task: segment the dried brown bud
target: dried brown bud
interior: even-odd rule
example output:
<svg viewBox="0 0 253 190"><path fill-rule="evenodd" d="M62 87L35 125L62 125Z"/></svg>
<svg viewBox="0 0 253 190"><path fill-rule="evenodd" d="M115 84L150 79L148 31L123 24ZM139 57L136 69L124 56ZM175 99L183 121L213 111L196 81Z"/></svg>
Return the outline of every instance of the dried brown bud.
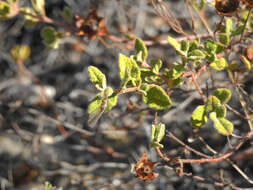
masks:
<svg viewBox="0 0 253 190"><path fill-rule="evenodd" d="M236 11L239 6L239 2L241 1L237 0L216 0L215 3L215 7L217 14L224 16L232 16L232 14Z"/></svg>

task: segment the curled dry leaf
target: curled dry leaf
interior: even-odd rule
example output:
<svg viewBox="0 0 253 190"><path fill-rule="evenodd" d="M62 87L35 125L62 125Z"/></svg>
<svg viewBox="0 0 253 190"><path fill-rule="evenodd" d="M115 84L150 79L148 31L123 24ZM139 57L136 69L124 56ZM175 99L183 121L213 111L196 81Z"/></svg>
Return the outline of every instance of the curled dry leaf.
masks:
<svg viewBox="0 0 253 190"><path fill-rule="evenodd" d="M91 9L87 18L84 18L76 14L75 17L75 24L78 30L77 30L75 34L79 36L85 36L92 40L105 35L107 34L107 30L105 24L105 18L103 17L98 16L98 15L96 11L97 10Z"/></svg>
<svg viewBox="0 0 253 190"><path fill-rule="evenodd" d="M248 58L246 59L250 59L248 60L253 61L253 42L252 44L244 48L243 51L244 56Z"/></svg>
<svg viewBox="0 0 253 190"><path fill-rule="evenodd" d="M239 6L239 2L241 1L238 0L215 0L215 7L217 14L224 16L232 16L232 14L236 11Z"/></svg>
<svg viewBox="0 0 253 190"><path fill-rule="evenodd" d="M154 172L153 173L153 168L155 164L155 162L152 162L148 160L146 153L145 152L136 164L135 166L136 176L136 177L144 181L151 181L156 178L157 178L159 174Z"/></svg>

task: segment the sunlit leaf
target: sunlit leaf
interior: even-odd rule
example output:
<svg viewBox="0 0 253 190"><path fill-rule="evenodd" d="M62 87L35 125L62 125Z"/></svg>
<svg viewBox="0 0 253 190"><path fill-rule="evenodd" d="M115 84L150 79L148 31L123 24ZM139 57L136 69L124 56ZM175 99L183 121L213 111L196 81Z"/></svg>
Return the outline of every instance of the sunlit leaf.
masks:
<svg viewBox="0 0 253 190"><path fill-rule="evenodd" d="M95 86L98 90L102 90L106 88L106 78L104 74L97 68L93 66L90 66L88 69L89 78L90 80Z"/></svg>
<svg viewBox="0 0 253 190"><path fill-rule="evenodd" d="M219 133L223 135L231 135L233 132L233 123L232 123L226 119L224 118L219 118L217 117L215 112L212 112L210 115L210 117L214 123L214 127L217 131Z"/></svg>
<svg viewBox="0 0 253 190"><path fill-rule="evenodd" d="M193 111L193 112L191 116L190 123L192 127L197 128L202 127L207 121L207 115L205 110L205 106L203 105L199 106Z"/></svg>
<svg viewBox="0 0 253 190"><path fill-rule="evenodd" d="M143 102L147 104L149 107L160 110L164 109L168 109L171 105L172 104L170 99L168 95L166 93L161 87L156 85L152 85L151 87L147 88L145 97L144 95L143 98Z"/></svg>

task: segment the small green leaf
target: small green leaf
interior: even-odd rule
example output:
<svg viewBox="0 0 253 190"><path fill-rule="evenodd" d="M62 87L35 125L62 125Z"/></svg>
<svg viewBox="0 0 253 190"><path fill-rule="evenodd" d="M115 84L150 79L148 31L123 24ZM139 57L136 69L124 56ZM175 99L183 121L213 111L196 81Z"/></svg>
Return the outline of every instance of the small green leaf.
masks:
<svg viewBox="0 0 253 190"><path fill-rule="evenodd" d="M193 60L197 59L201 59L205 58L205 56L204 52L200 51L202 50L196 49L188 53L188 58Z"/></svg>
<svg viewBox="0 0 253 190"><path fill-rule="evenodd" d="M106 88L106 78L104 74L97 68L93 66L89 66L88 69L88 73L90 81L94 84L97 89L101 91L102 90Z"/></svg>
<svg viewBox="0 0 253 190"><path fill-rule="evenodd" d="M150 62L151 69L153 73L158 74L160 69L162 66L162 61L159 59L152 59Z"/></svg>
<svg viewBox="0 0 253 190"><path fill-rule="evenodd" d="M220 33L219 36L219 40L222 44L227 45L228 45L230 40L230 36L226 33Z"/></svg>
<svg viewBox="0 0 253 190"><path fill-rule="evenodd" d="M107 105L105 110L106 112L111 110L117 103L117 94L112 94L112 95L108 97L108 100Z"/></svg>
<svg viewBox="0 0 253 190"><path fill-rule="evenodd" d="M206 59L210 62L212 63L213 62L216 60L216 53L214 53L210 52L212 53L207 53L206 55Z"/></svg>
<svg viewBox="0 0 253 190"><path fill-rule="evenodd" d="M103 92L99 92L96 96L90 103L88 107L88 112L89 114L93 113L100 108L101 104L102 104Z"/></svg>
<svg viewBox="0 0 253 190"><path fill-rule="evenodd" d="M142 68L140 69L141 73L141 79L146 82L147 82L149 77L155 76L155 75L150 69Z"/></svg>
<svg viewBox="0 0 253 190"><path fill-rule="evenodd" d="M179 44L176 39L170 36L168 36L168 41L170 45L172 45L175 49L179 51L181 48L180 42Z"/></svg>
<svg viewBox="0 0 253 190"><path fill-rule="evenodd" d="M10 54L14 60L19 60L23 61L29 57L30 55L30 50L29 46L25 45L16 45L10 50Z"/></svg>
<svg viewBox="0 0 253 190"><path fill-rule="evenodd" d="M214 123L214 126L218 133L222 134L223 135L231 135L233 132L233 123L232 123L224 118L219 118L217 117L215 112L212 112L210 115L210 120L211 118Z"/></svg>
<svg viewBox="0 0 253 190"><path fill-rule="evenodd" d="M226 20L225 31L226 34L230 35L233 30L233 24L231 19L227 18Z"/></svg>
<svg viewBox="0 0 253 190"><path fill-rule="evenodd" d="M191 52L199 48L198 47L199 42L196 40L192 40L191 42L190 40L189 46L189 50L187 51Z"/></svg>
<svg viewBox="0 0 253 190"><path fill-rule="evenodd" d="M205 110L205 106L203 105L199 106L193 111L193 112L191 116L190 123L192 127L197 128L202 127L207 121L207 115Z"/></svg>
<svg viewBox="0 0 253 190"><path fill-rule="evenodd" d="M0 1L0 19L8 19L15 16L18 12L17 10L18 10L17 4L15 3L10 4L6 2L2 1Z"/></svg>
<svg viewBox="0 0 253 190"><path fill-rule="evenodd" d="M207 113L215 112L216 108L217 110L218 108L221 104L219 99L217 97L213 96L209 96L206 103L205 110Z"/></svg>
<svg viewBox="0 0 253 190"><path fill-rule="evenodd" d="M243 33L244 28L244 24L239 26L233 31L232 30L231 36L241 35L242 31Z"/></svg>
<svg viewBox="0 0 253 190"><path fill-rule="evenodd" d="M217 54L221 53L224 49L224 45L219 42L216 42L217 47L216 50L216 54Z"/></svg>
<svg viewBox="0 0 253 190"><path fill-rule="evenodd" d="M216 52L217 46L215 42L211 40L206 40L204 43L205 50L209 53L212 53Z"/></svg>
<svg viewBox="0 0 253 190"><path fill-rule="evenodd" d="M174 66L170 69L169 70L167 76L169 79L173 79L173 80L178 78L181 77L181 76L184 72L185 70L183 65L179 64Z"/></svg>
<svg viewBox="0 0 253 190"><path fill-rule="evenodd" d="M238 67L238 64L236 62L232 61L228 66L227 68L231 71L235 71Z"/></svg>
<svg viewBox="0 0 253 190"><path fill-rule="evenodd" d="M175 87L181 85L183 81L182 80L181 78L176 78L178 79L170 79L167 84L169 88L170 87Z"/></svg>
<svg viewBox="0 0 253 190"><path fill-rule="evenodd" d="M129 58L126 56L120 53L118 61L119 69L119 74L121 81L121 87L125 87L130 81L132 82L133 86L139 85L141 80L141 73L140 69L137 64L134 60L134 59Z"/></svg>
<svg viewBox="0 0 253 190"><path fill-rule="evenodd" d="M59 40L58 33L53 29L55 28L49 27L44 27L42 30L41 35L43 39L45 44L49 47L54 49L58 48L58 47L59 43L58 45Z"/></svg>
<svg viewBox="0 0 253 190"><path fill-rule="evenodd" d="M151 141L151 146L154 147L159 147L163 148L163 146L164 145L160 144L160 142L163 138L165 134L165 125L162 123L158 123L160 124L152 125L151 138L150 137Z"/></svg>
<svg viewBox="0 0 253 190"><path fill-rule="evenodd" d="M203 10L205 7L205 0L200 0L199 10Z"/></svg>
<svg viewBox="0 0 253 190"><path fill-rule="evenodd" d="M221 104L225 104L229 101L231 97L231 93L228 89L224 88L220 88L216 90L215 90L213 94L215 96L219 99Z"/></svg>
<svg viewBox="0 0 253 190"><path fill-rule="evenodd" d="M100 108L103 101L103 100L106 101L106 107L104 111L109 111L112 107L116 105L117 101L117 95L115 94L113 94L113 89L110 87L106 87L103 91L99 92L96 96L91 102L89 105L88 109L88 113L90 114L95 112L96 111ZM108 105L109 104L111 105Z"/></svg>
<svg viewBox="0 0 253 190"><path fill-rule="evenodd" d="M88 124L91 127L95 126L96 123L105 111L108 111L112 109L112 107L116 105L117 103L117 94L115 93L113 93L113 89L110 87L106 87L103 91L99 92L89 105L88 110L89 115Z"/></svg>
<svg viewBox="0 0 253 190"><path fill-rule="evenodd" d="M225 69L227 67L227 63L225 59L224 58L221 58L217 59L213 62L210 64L210 67L215 70L219 71Z"/></svg>
<svg viewBox="0 0 253 190"><path fill-rule="evenodd" d="M172 105L171 101L169 97L166 93L161 87L156 85L153 85L149 88L147 88L146 93L147 94L143 96L143 102L149 106L149 107L160 110L167 109Z"/></svg>
<svg viewBox="0 0 253 190"><path fill-rule="evenodd" d="M41 15L44 16L45 14L45 1L43 0L31 0L32 5L35 11Z"/></svg>
<svg viewBox="0 0 253 190"><path fill-rule="evenodd" d="M222 118L226 117L226 107L224 105L220 105L216 108L215 113L216 111L216 115L218 118Z"/></svg>
<svg viewBox="0 0 253 190"><path fill-rule="evenodd" d="M145 44L141 39L137 38L136 37L135 44L135 50L138 55L141 51L142 61L143 61L147 58L148 54L148 52Z"/></svg>
<svg viewBox="0 0 253 190"><path fill-rule="evenodd" d="M181 46L180 48L181 50L186 52L187 50L188 52L189 46L189 42L185 40L182 40L181 43L180 47Z"/></svg>
<svg viewBox="0 0 253 190"><path fill-rule="evenodd" d="M72 15L73 17L71 10L70 11L69 7L64 7L64 8L61 13L61 15L66 22L68 23L72 23Z"/></svg>

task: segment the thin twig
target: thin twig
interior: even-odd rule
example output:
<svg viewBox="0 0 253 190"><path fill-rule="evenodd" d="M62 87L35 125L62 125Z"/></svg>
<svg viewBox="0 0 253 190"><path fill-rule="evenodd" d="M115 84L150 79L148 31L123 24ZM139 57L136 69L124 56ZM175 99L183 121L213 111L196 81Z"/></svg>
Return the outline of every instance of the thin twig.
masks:
<svg viewBox="0 0 253 190"><path fill-rule="evenodd" d="M84 135L89 136L93 136L94 134L94 133L80 128L75 126L75 125L65 122L60 121L53 118L37 110L33 109L29 109L28 111L32 114L34 114L38 115L44 119L50 121L56 125L59 126L57 125L62 125L66 128L70 129L76 132L78 132Z"/></svg>
<svg viewBox="0 0 253 190"><path fill-rule="evenodd" d="M239 90L238 85L237 85L235 80L231 71L227 70L229 78L230 78L231 82L232 83L234 87L236 92L239 99L239 101L243 109L244 113L246 117L246 118L250 118L248 113L247 106L247 105L244 99ZM251 121L252 120L247 120L250 130L253 131L253 125Z"/></svg>

